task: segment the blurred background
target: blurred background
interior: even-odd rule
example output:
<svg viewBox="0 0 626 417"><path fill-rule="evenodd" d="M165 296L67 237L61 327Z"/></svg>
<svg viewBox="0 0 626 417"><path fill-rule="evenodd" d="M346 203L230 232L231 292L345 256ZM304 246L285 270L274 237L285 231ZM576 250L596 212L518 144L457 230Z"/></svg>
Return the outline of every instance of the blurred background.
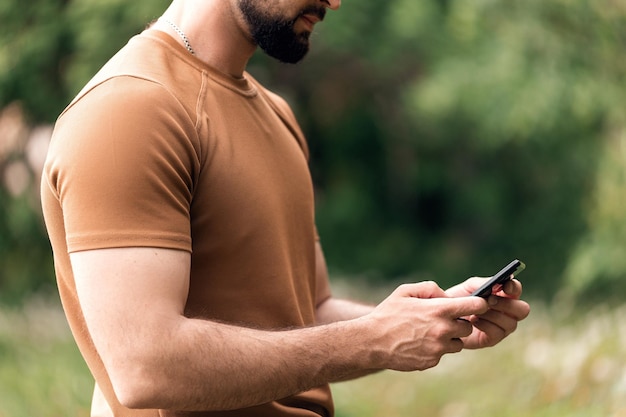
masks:
<svg viewBox="0 0 626 417"><path fill-rule="evenodd" d="M571 415L581 404L550 414L555 398L587 398L591 405L598 384L626 397L626 368L615 366L626 352L626 331L616 315L626 298L626 2L622 0L345 0L339 12L330 12L312 37L312 51L300 65L283 65L257 53L248 68L251 73L290 102L308 138L312 154L311 168L316 188L318 226L331 274L340 293L376 298L376 288L390 288L400 282L433 279L445 288L474 275L489 276L516 257L528 266L521 276L527 297L537 302L536 317L553 321L529 325L525 340L529 374L541 379L533 370L547 368L536 356L542 352L547 362L564 358L551 336L565 323L583 323L558 335L564 346L581 341L572 335L598 329L597 316L610 337L579 356L579 370L605 376L597 383L549 390L560 378L572 385L571 374L544 380L548 391L522 395L547 406L533 409L533 415ZM108 58L168 6L169 0L2 0L0 7L0 329L0 417L27 415L86 415L90 381L59 315L51 253L41 216L38 197L39 177L54 120L64 107ZM23 380L29 371L33 379L49 381L39 387L41 396L50 398L71 392L52 414L19 407L37 388L6 381ZM461 416L472 415L473 408L443 400L423 415ZM626 415L624 403L597 410L583 407L583 415ZM346 405L337 414L365 416L372 407L357 411ZM50 355L40 367L27 368L43 356ZM374 415L412 415L389 410ZM342 385L338 389L349 400L352 394Z"/></svg>

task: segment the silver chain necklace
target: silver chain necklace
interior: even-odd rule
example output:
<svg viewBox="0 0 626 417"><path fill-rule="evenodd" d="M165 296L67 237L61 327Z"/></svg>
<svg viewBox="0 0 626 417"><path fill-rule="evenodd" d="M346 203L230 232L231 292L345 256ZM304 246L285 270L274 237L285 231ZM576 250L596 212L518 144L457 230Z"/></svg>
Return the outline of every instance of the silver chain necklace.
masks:
<svg viewBox="0 0 626 417"><path fill-rule="evenodd" d="M195 55L195 53L187 37L183 31L176 25L174 23L167 19L165 19L165 22L169 24L180 37L182 40L187 50L193 55Z"/></svg>

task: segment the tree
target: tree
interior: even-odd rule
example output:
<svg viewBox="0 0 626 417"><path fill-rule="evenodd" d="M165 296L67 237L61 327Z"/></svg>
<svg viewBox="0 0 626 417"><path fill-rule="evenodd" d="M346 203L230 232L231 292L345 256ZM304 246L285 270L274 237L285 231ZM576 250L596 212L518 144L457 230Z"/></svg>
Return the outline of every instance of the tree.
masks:
<svg viewBox="0 0 626 417"><path fill-rule="evenodd" d="M624 201L624 160L622 151L626 137L626 64L622 50L626 40L626 5L612 0L470 0L397 0L385 2L363 0L343 3L341 11L329 13L312 38L311 55L299 66L281 65L258 53L251 63L250 72L290 100L309 139L318 208L318 226L332 273L352 275L365 271L377 279L435 279L443 285L451 285L470 275L489 275L512 258L521 258L529 265L522 278L531 294L551 295L564 286L581 295L588 288L615 286L626 273L622 255L626 223L619 209ZM34 0L27 4L6 0L0 9L0 109L20 102L28 132L35 126L52 122L65 105L104 62L129 38L164 9L169 1L79 0ZM35 203L22 196L35 194L37 172L31 168L30 191L17 199L8 192L6 173L26 160L27 140L0 158L1 186L0 263L28 257L27 247L47 245L41 226L22 227L17 235L10 216L22 216L23 224L40 225ZM38 282L25 266L10 273L28 276L13 282ZM6 291L7 276L0 276L0 291Z"/></svg>

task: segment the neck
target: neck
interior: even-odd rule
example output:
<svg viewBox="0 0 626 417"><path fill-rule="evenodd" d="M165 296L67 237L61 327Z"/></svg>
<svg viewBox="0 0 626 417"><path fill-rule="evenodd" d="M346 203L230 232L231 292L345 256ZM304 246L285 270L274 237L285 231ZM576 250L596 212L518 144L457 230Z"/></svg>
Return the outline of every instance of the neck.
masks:
<svg viewBox="0 0 626 417"><path fill-rule="evenodd" d="M218 70L237 78L241 78L249 60L256 49L255 45L251 42L244 23L239 14L234 1L224 0L174 0L154 28L166 32L172 36L182 45L189 50L182 36L167 21L174 23L186 37L196 57Z"/></svg>

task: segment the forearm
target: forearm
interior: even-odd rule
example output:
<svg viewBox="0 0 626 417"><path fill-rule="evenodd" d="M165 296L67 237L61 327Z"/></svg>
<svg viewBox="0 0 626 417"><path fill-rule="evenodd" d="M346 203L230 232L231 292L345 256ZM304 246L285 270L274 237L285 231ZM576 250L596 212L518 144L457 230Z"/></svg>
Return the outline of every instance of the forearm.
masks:
<svg viewBox="0 0 626 417"><path fill-rule="evenodd" d="M316 310L316 317L318 324L324 324L355 319L366 315L372 312L375 307L372 306L344 299L338 299L330 297L322 302ZM329 382L338 382L356 379L362 377L378 372L381 369L359 369L346 374Z"/></svg>
<svg viewBox="0 0 626 417"><path fill-rule="evenodd" d="M266 331L238 327L207 321L182 318L176 327L170 328L167 340L145 340L139 346L136 358L124 357L129 363L110 367L123 371L116 375L111 375L122 403L134 408L155 408L185 410L227 410L247 407L286 397L329 382L341 380L371 364L370 354L362 347L368 345L359 339L365 332L358 320L322 326L284 331Z"/></svg>

